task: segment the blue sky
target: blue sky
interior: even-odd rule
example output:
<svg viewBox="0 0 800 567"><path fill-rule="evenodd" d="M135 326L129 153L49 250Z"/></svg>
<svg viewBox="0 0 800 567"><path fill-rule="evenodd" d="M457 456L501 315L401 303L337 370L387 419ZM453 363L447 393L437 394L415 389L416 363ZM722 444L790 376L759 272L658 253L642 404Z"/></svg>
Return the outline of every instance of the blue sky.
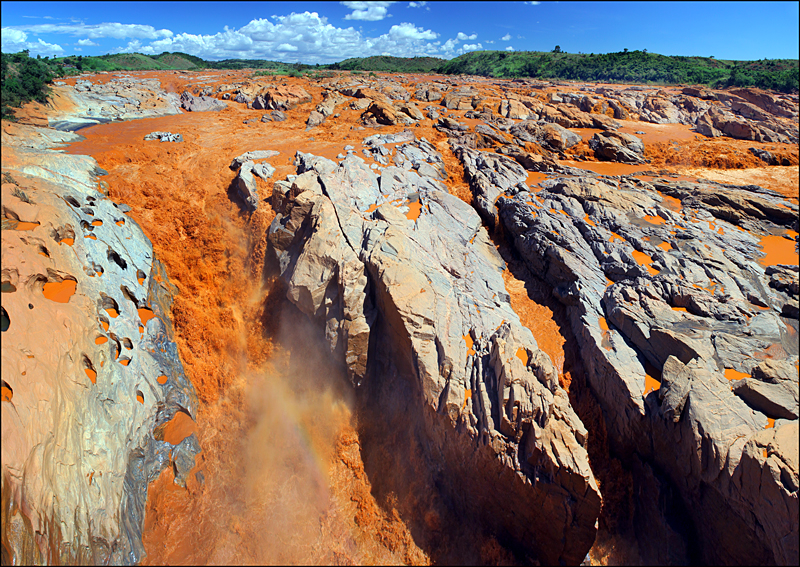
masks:
<svg viewBox="0 0 800 567"><path fill-rule="evenodd" d="M93 55L134 51L153 55L166 51L181 51L212 60L228 58L270 59L288 62L329 63L351 57L377 55L454 57L474 49L551 51L558 44L564 52L601 53L641 49L660 54L714 56L720 59L798 58L800 2L354 2L2 2L2 52L15 52L28 48L33 56Z"/></svg>

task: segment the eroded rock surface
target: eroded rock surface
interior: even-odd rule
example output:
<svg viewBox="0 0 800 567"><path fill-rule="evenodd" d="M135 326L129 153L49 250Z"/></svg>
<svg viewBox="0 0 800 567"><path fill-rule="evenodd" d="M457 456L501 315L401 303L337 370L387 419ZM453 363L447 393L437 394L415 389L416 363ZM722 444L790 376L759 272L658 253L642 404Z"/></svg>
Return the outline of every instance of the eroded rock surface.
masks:
<svg viewBox="0 0 800 567"><path fill-rule="evenodd" d="M394 384L394 391L386 391L374 402L391 406L400 403L409 407L409 418L418 428L431 459L441 458L451 495L469 493L468 501L458 505L466 511L482 514L490 525L511 534L525 548L546 562L580 563L593 541L600 497L584 448L586 430L570 406L553 365L511 309L501 275L503 265L473 209L449 194L437 179L395 166L386 167L378 178L357 155L347 156L340 164L308 154L297 153L297 176L275 184L273 203L278 213L268 236L290 300L325 329L332 352L346 364L354 383L365 391L380 389L374 382ZM408 144L424 154L435 150L417 141ZM501 479L487 484L486 473ZM501 511L514 508L513 516Z"/></svg>
<svg viewBox="0 0 800 567"><path fill-rule="evenodd" d="M742 563L763 561L796 562L797 511L797 474L790 466L763 458L747 462L744 447L762 436L771 419L792 419L796 412L797 320L785 317L785 305L794 300L792 283L773 283L763 265L762 235L786 233L794 237L786 244L796 250L797 206L762 188L656 180L649 184L633 177L610 178L579 176L547 179L538 191L520 188L521 172L501 171L472 150L458 147L478 209L498 220L529 268L552 286L554 296L566 306L592 388L604 409L614 444L621 454L634 453L667 473L692 512L704 559L709 562ZM749 378L731 387L729 368L749 375L760 362L766 357L795 368L794 383ZM772 491L771 505L760 505L754 516L750 506L764 490ZM797 425L778 421L775 434L785 437L783 430ZM763 468L765 474L745 473L745 467Z"/></svg>
<svg viewBox="0 0 800 567"><path fill-rule="evenodd" d="M9 320L2 337L3 420L2 427L3 554L13 563L92 563L135 564L143 558L141 538L148 484L167 466L174 466L178 482L185 483L200 449L194 433L176 434L170 424L181 413L190 422L197 409L197 396L184 374L173 338L169 312L174 290L138 224L98 190L96 161L89 157L62 154L51 150L3 147L3 268L3 309Z"/></svg>

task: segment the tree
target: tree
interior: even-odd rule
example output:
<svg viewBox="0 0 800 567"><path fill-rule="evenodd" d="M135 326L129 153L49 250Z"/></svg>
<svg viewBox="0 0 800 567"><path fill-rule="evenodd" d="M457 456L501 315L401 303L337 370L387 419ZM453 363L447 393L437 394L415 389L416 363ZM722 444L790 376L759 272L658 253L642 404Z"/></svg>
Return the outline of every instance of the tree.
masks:
<svg viewBox="0 0 800 567"><path fill-rule="evenodd" d="M628 53L629 52L628 48L624 48L623 52L626 53Z"/></svg>
<svg viewBox="0 0 800 567"><path fill-rule="evenodd" d="M556 53L561 53L561 49L559 45L556 45L553 51L551 52Z"/></svg>

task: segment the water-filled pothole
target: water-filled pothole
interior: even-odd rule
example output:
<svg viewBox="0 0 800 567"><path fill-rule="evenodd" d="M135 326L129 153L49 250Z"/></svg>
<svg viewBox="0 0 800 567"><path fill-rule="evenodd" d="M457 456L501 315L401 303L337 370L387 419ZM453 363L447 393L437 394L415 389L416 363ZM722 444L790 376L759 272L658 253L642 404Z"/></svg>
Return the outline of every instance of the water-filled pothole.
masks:
<svg viewBox="0 0 800 567"><path fill-rule="evenodd" d="M76 291L77 281L73 279L65 279L61 281L49 282L44 284L43 291L44 297L52 301L60 303L68 303L69 300Z"/></svg>

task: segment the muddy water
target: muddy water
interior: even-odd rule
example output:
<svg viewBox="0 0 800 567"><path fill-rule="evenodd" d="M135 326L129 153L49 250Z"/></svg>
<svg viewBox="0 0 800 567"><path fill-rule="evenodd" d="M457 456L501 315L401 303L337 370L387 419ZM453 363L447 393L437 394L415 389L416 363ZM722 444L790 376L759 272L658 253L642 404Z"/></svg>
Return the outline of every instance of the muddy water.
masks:
<svg viewBox="0 0 800 567"><path fill-rule="evenodd" d="M107 172L110 199L131 205L130 215L142 226L179 291L171 308L177 343L186 373L196 388L200 402L195 421L179 413L163 432L176 442L195 427L204 451L183 489L174 484L170 467L149 489L143 539L147 555L143 562L152 564L257 563L427 563L427 559L396 512L376 502L362 464L360 446L346 386L327 361L316 361L312 372L296 361L308 363L309 352L326 352L323 345L303 348L304 338L293 337L297 354L279 348L281 333L298 322L278 320L276 297L269 295L271 283L260 281L265 232L274 215L267 202L254 215L244 215L228 189L235 175L228 167L232 158L249 150L276 149L281 155L268 160L276 169L275 180L295 172L292 163L296 149L334 158L348 143L359 148L361 138L374 132L350 131L357 113L339 125L329 124L305 133L305 119L312 105L289 111L287 122L243 125L242 120L262 115L235 103L218 113L194 113L93 126L80 131L85 139L67 148L70 153L93 155ZM143 136L156 130L182 133L185 143L144 142ZM143 325L154 314L147 308L137 310ZM435 144L444 136L434 131L422 133ZM262 197L270 194L271 184L258 181ZM409 216L419 215L419 204L411 204ZM319 100L320 88L306 87ZM106 310L111 318L118 315L114 309Z"/></svg>

